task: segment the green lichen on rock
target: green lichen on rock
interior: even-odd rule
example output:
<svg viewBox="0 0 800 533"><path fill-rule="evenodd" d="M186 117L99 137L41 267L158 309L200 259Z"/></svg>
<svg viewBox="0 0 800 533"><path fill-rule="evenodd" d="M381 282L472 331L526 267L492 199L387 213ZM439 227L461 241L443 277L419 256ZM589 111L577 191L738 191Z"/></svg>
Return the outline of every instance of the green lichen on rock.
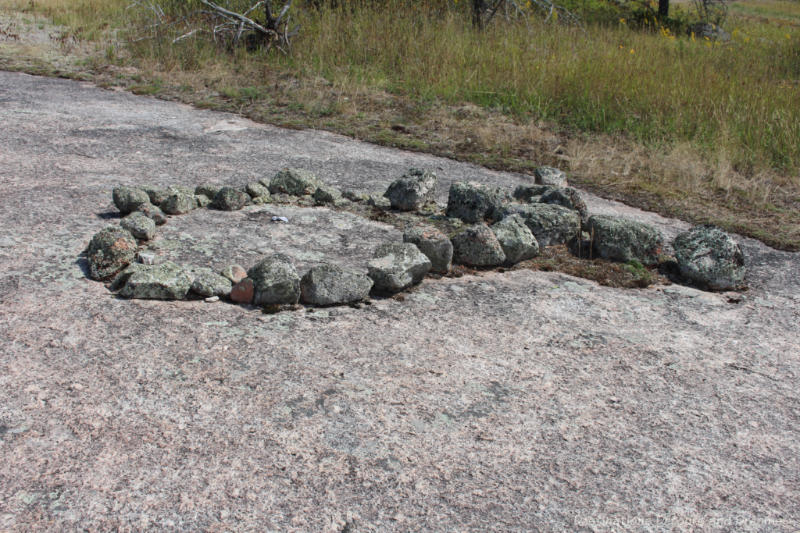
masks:
<svg viewBox="0 0 800 533"><path fill-rule="evenodd" d="M195 187L194 194L197 195L204 195L209 199L213 200L218 192L222 189L222 185L215 185L206 184Z"/></svg>
<svg viewBox="0 0 800 533"><path fill-rule="evenodd" d="M420 283L431 267L431 261L412 243L388 243L380 246L375 250L374 257L368 264L368 275L374 282L374 290L379 293L385 293L392 294L397 293L413 285Z"/></svg>
<svg viewBox="0 0 800 533"><path fill-rule="evenodd" d="M515 214L507 217L491 226L491 230L495 235L501 246L506 257L507 264L515 264L521 261L527 260L539 255L540 250L537 240L525 223L524 219L520 216Z"/></svg>
<svg viewBox="0 0 800 533"><path fill-rule="evenodd" d="M368 297L373 281L366 274L348 269L344 269L334 264L323 264L309 270L303 277L300 284L301 292L301 301L306 304L323 306L340 305L361 301Z"/></svg>
<svg viewBox="0 0 800 533"><path fill-rule="evenodd" d="M729 234L714 226L708 225L695 227L677 236L673 242L675 256L681 275L690 280L712 290L735 290L745 288L746 268L744 262L744 257L740 247Z"/></svg>
<svg viewBox="0 0 800 533"><path fill-rule="evenodd" d="M265 257L246 272L254 285L253 303L257 305L273 305L294 304L299 301L300 293L300 278L291 260L287 255L278 253Z"/></svg>
<svg viewBox="0 0 800 533"><path fill-rule="evenodd" d="M214 296L225 297L229 296L233 285L229 279L213 271L212 269L204 267L191 267L186 269L192 279L191 291L203 297L210 297Z"/></svg>
<svg viewBox="0 0 800 533"><path fill-rule="evenodd" d="M579 234L581 227L580 217L577 212L558 205L534 203L532 204L509 204L505 209L506 215L518 214L524 219L526 224L534 235L540 247L566 243Z"/></svg>
<svg viewBox="0 0 800 533"><path fill-rule="evenodd" d="M123 218L120 222L121 227L130 232L136 239L145 240L151 240L155 235L156 229L156 225L154 221L143 213L139 211L136 211Z"/></svg>
<svg viewBox="0 0 800 533"><path fill-rule="evenodd" d="M341 201L342 197L341 193L337 188L326 185L320 185L316 190L313 195L314 200L317 205L326 205L335 204Z"/></svg>
<svg viewBox="0 0 800 533"><path fill-rule="evenodd" d="M657 264L663 248L663 235L651 225L621 217L602 215L595 215L588 218L587 230L590 234L592 239L592 248L595 256L615 261L626 262L637 261L646 266L651 266Z"/></svg>
<svg viewBox="0 0 800 533"><path fill-rule="evenodd" d="M90 278L97 280L104 280L121 271L134 260L137 249L137 242L131 233L121 227L111 226L105 228L93 236L87 249L87 259L89 264Z"/></svg>
<svg viewBox="0 0 800 533"><path fill-rule="evenodd" d="M453 259L456 263L469 266L484 267L502 265L506 260L506 256L500 243L491 229L484 222L466 228L452 237L453 251Z"/></svg>
<svg viewBox="0 0 800 533"><path fill-rule="evenodd" d="M225 211L231 211L240 210L250 202L250 196L246 193L240 190L230 187L222 187L216 195L211 205L213 208Z"/></svg>
<svg viewBox="0 0 800 533"><path fill-rule="evenodd" d="M112 192L113 202L122 215L126 215L134 211L139 207L143 205L150 204L150 198L146 192L138 188L126 187L115 187Z"/></svg>
<svg viewBox="0 0 800 533"><path fill-rule="evenodd" d="M443 274L448 273L452 265L453 251L453 245L449 238L442 232L434 227L426 226L413 226L406 229L403 236L404 242L411 243L415 245L432 262L431 271L436 273Z"/></svg>
<svg viewBox="0 0 800 533"><path fill-rule="evenodd" d="M194 194L178 190L174 190L160 205L161 209L166 213L172 215L179 215L188 213L197 207Z"/></svg>
<svg viewBox="0 0 800 533"><path fill-rule="evenodd" d="M270 195L268 187L259 182L252 182L247 185L245 189L247 193L252 199L261 198L263 203L269 200Z"/></svg>
<svg viewBox="0 0 800 533"><path fill-rule="evenodd" d="M418 210L426 204L434 201L434 197L437 181L437 176L432 172L411 168L403 175L391 183L384 194L389 201L393 209L404 211L413 211Z"/></svg>
<svg viewBox="0 0 800 533"><path fill-rule="evenodd" d="M452 184L449 190L448 202L446 212L447 216L458 218L469 223L475 223L490 219L495 220L502 218L503 207L509 200L507 193L498 188L488 186L474 182L460 182Z"/></svg>
<svg viewBox="0 0 800 533"><path fill-rule="evenodd" d="M143 265L132 273L120 291L120 295L127 298L167 300L180 300L185 298L192 285L192 279L183 268L170 261L157 265Z"/></svg>
<svg viewBox="0 0 800 533"><path fill-rule="evenodd" d="M283 193L294 196L313 195L316 190L321 184L317 177L309 171L301 169L287 168L278 172L269 182L268 186L270 194Z"/></svg>

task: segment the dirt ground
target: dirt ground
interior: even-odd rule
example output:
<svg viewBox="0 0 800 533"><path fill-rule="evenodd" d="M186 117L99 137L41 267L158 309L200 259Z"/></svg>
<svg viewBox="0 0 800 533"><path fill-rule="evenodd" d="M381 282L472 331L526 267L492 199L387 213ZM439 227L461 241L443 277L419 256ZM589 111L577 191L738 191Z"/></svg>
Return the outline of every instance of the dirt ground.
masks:
<svg viewBox="0 0 800 533"><path fill-rule="evenodd" d="M262 531L796 531L800 522L800 257L741 238L750 271L748 292L715 294L677 285L638 289L614 289L558 273L523 270L426 281L402 300L378 299L372 305L272 314L228 303L125 301L86 277L79 256L94 232L116 221L110 191L116 184L244 184L288 165L310 169L330 184L378 194L410 165L432 169L440 176L438 199L443 202L451 181L469 179L510 187L530 179L426 155L376 147L325 132L280 130L228 115L63 80L0 71L0 531L149 530ZM290 224L267 223L268 205L230 214L201 210L167 222L159 242L176 257L217 266L233 258L246 263L266 252L285 251L302 269L325 260L361 268L374 245L400 236L394 227L325 209L274 207ZM587 195L590 212L622 214L655 224L670 238L688 225Z"/></svg>

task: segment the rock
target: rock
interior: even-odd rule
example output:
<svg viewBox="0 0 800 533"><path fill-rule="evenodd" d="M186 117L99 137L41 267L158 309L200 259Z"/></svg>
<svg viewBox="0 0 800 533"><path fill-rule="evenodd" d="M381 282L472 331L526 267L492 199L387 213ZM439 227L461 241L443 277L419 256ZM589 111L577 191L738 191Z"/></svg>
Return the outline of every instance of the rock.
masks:
<svg viewBox="0 0 800 533"><path fill-rule="evenodd" d="M190 275L193 279L191 285L191 290L198 295L206 297L214 296L227 297L231 292L233 283L229 279L215 272L209 268L201 267L194 267L188 270Z"/></svg>
<svg viewBox="0 0 800 533"><path fill-rule="evenodd" d="M736 290L745 288L746 269L742 252L739 246L728 233L714 226L704 225L695 227L677 236L673 242L673 246L680 274L686 278L712 290Z"/></svg>
<svg viewBox="0 0 800 533"><path fill-rule="evenodd" d="M122 215L126 215L138 209L140 206L150 204L150 198L146 192L138 188L124 187L115 187L112 192L113 202Z"/></svg>
<svg viewBox="0 0 800 533"><path fill-rule="evenodd" d="M497 238L506 256L506 263L513 264L536 257L540 252L538 243L533 234L527 226L524 219L520 215L514 214L507 217L491 226L491 229Z"/></svg>
<svg viewBox="0 0 800 533"><path fill-rule="evenodd" d="M167 300L180 300L185 298L192 284L192 279L184 269L172 262L167 262L162 264L149 266L142 265L132 273L120 292L121 296L128 298Z"/></svg>
<svg viewBox="0 0 800 533"><path fill-rule="evenodd" d="M216 209L227 211L232 211L239 210L249 203L250 197L248 194L240 190L230 187L222 187L213 199L212 206Z"/></svg>
<svg viewBox="0 0 800 533"><path fill-rule="evenodd" d="M151 265L156 264L156 254L151 252L139 252L137 255L138 262L145 265Z"/></svg>
<svg viewBox="0 0 800 533"><path fill-rule="evenodd" d="M379 246L375 251L374 258L368 264L368 275L374 282L374 290L379 293L397 293L420 282L431 268L431 261L412 243L391 243Z"/></svg>
<svg viewBox="0 0 800 533"><path fill-rule="evenodd" d="M135 211L122 219L120 222L121 227L130 232L136 239L145 240L151 240L155 235L156 229L156 225L154 221L143 213L139 211Z"/></svg>
<svg viewBox="0 0 800 533"><path fill-rule="evenodd" d="M211 204L211 199L203 194L194 194L195 203L197 208L205 208Z"/></svg>
<svg viewBox="0 0 800 533"><path fill-rule="evenodd" d="M157 226L165 224L167 222L167 218L163 211L155 205L149 204L147 205L142 205L137 208L137 211L142 213L149 218L154 221Z"/></svg>
<svg viewBox="0 0 800 533"><path fill-rule="evenodd" d="M150 186L147 186L142 188L148 196L151 204L158 206L171 194L167 189Z"/></svg>
<svg viewBox="0 0 800 533"><path fill-rule="evenodd" d="M451 267L453 254L453 246L451 241L444 233L433 227L422 226L408 227L404 233L403 238L404 242L411 243L415 245L432 262L431 271L436 273L445 274L449 272Z"/></svg>
<svg viewBox="0 0 800 533"><path fill-rule="evenodd" d="M574 255L581 258L593 258L592 249L592 244L590 235L585 231L583 231L571 239L567 244L568 250Z"/></svg>
<svg viewBox="0 0 800 533"><path fill-rule="evenodd" d="M194 189L186 186L174 185L176 186L171 186L167 187L167 191L168 195L177 194L181 194L191 196L195 195Z"/></svg>
<svg viewBox="0 0 800 533"><path fill-rule="evenodd" d="M564 188L553 188L543 193L538 202L549 204L559 205L578 212L582 223L585 224L588 220L588 208L578 192L574 189L570 187Z"/></svg>
<svg viewBox="0 0 800 533"><path fill-rule="evenodd" d="M194 193L196 195L201 195L205 196L209 199L212 200L216 197L217 193L221 190L223 186L219 185L207 185L200 185L195 188Z"/></svg>
<svg viewBox="0 0 800 533"><path fill-rule="evenodd" d="M487 219L499 220L502 216L502 208L509 199L506 193L497 188L490 187L474 182L452 183L450 188L446 213L448 217L455 217L469 223L481 222Z"/></svg>
<svg viewBox="0 0 800 533"><path fill-rule="evenodd" d="M321 184L314 174L306 170L287 168L278 172L270 181L268 186L270 194L283 193L295 196L312 195Z"/></svg>
<svg viewBox="0 0 800 533"><path fill-rule="evenodd" d="M643 265L650 266L656 264L662 251L663 237L658 230L647 224L620 217L601 215L589 216L586 231L591 235L593 256L622 262L637 261Z"/></svg>
<svg viewBox="0 0 800 533"><path fill-rule="evenodd" d="M302 303L321 306L338 305L361 301L367 298L373 285L372 279L360 272L344 269L336 265L324 264L309 270L302 278L300 284Z"/></svg>
<svg viewBox="0 0 800 533"><path fill-rule="evenodd" d="M366 202L369 198L368 194L355 191L351 190L345 190L341 193L343 197L353 202Z"/></svg>
<svg viewBox="0 0 800 533"><path fill-rule="evenodd" d="M507 215L519 214L524 220L536 239L540 247L566 243L579 233L581 228L581 221L577 212L558 205L536 203L532 204L511 204L504 209Z"/></svg>
<svg viewBox="0 0 800 533"><path fill-rule="evenodd" d="M324 185L320 185L314 193L313 197L317 205L335 204L343 198L339 190L334 187Z"/></svg>
<svg viewBox="0 0 800 533"><path fill-rule="evenodd" d="M124 269L115 276L113 280L109 286L109 290L113 292L120 290L127 282L132 274L136 272L146 265L138 263L132 263Z"/></svg>
<svg viewBox="0 0 800 533"><path fill-rule="evenodd" d="M391 209L391 203L388 198L382 196L376 195L370 195L367 201L367 205L380 209Z"/></svg>
<svg viewBox="0 0 800 533"><path fill-rule="evenodd" d="M489 227L484 222L468 227L451 238L453 246L453 260L457 263L470 266L482 267L502 265L506 260L506 256L498 239Z"/></svg>
<svg viewBox="0 0 800 533"><path fill-rule="evenodd" d="M269 199L270 195L268 187L259 182L254 182L247 184L246 189L247 194L253 199L260 198L265 199Z"/></svg>
<svg viewBox="0 0 800 533"><path fill-rule="evenodd" d="M137 249L137 242L131 233L120 227L112 226L105 228L93 236L87 248L87 257L91 278L97 280L107 279L122 270L134 261Z"/></svg>
<svg viewBox="0 0 800 533"><path fill-rule="evenodd" d="M239 265L233 265L225 267L219 274L227 278L234 284L238 283L247 277L247 273L245 269Z"/></svg>
<svg viewBox="0 0 800 533"><path fill-rule="evenodd" d="M526 202L530 203L538 201L540 197L548 192L549 192L558 188L550 185L518 185L514 191L513 196L516 199L522 202Z"/></svg>
<svg viewBox="0 0 800 533"><path fill-rule="evenodd" d="M536 184L547 185L562 188L568 186L566 175L564 172L554 167L543 166L535 169L534 174Z"/></svg>
<svg viewBox="0 0 800 533"><path fill-rule="evenodd" d="M236 303L247 304L252 304L255 290L253 280L245 278L233 285L230 295L230 299Z"/></svg>
<svg viewBox="0 0 800 533"><path fill-rule="evenodd" d="M172 191L168 197L159 205L164 212L171 215L178 215L185 214L196 208L196 204L195 197L193 193L188 194L181 191Z"/></svg>
<svg viewBox="0 0 800 533"><path fill-rule="evenodd" d="M217 296L210 296L212 297L207 297L203 300L207 303L214 303L219 301L221 297Z"/></svg>
<svg viewBox="0 0 800 533"><path fill-rule="evenodd" d="M289 257L283 254L277 253L264 258L248 270L248 278L252 279L254 286L254 291L253 303L260 305L287 304L294 304L298 302L300 295L300 279Z"/></svg>
<svg viewBox="0 0 800 533"><path fill-rule="evenodd" d="M413 168L408 170L405 174L391 183L384 195L390 202L392 208L397 210L406 211L414 211L418 210L425 205L434 201L435 190L437 182L437 178L434 173Z"/></svg>

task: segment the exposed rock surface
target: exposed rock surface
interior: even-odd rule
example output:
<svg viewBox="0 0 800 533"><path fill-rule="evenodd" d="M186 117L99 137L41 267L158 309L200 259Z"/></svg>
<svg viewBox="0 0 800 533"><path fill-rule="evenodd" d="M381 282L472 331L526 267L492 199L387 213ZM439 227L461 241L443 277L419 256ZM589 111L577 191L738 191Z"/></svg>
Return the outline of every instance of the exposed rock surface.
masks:
<svg viewBox="0 0 800 533"><path fill-rule="evenodd" d="M228 297L232 288L232 282L227 278L206 267L194 267L187 270L192 279L191 288L192 292L205 297L217 296L222 297Z"/></svg>
<svg viewBox="0 0 800 533"><path fill-rule="evenodd" d="M482 267L502 265L507 259L500 243L492 230L483 222L466 228L455 235L451 239L453 246L453 259L455 263L464 265Z"/></svg>
<svg viewBox="0 0 800 533"><path fill-rule="evenodd" d="M122 219L120 222L121 227L131 233L136 239L145 240L150 240L155 236L156 230L156 225L155 221L144 214L143 212L135 211Z"/></svg>
<svg viewBox="0 0 800 533"><path fill-rule="evenodd" d="M420 251L428 257L432 265L430 271L441 274L445 274L449 272L452 264L453 252L453 245L449 238L442 232L435 228L427 226L414 226L406 228L403 237L404 242L411 243L417 246Z"/></svg>
<svg viewBox="0 0 800 533"><path fill-rule="evenodd" d="M557 187L549 185L535 184L537 185L520 185L515 188L513 195L514 198L520 201L529 203L534 202L538 202L542 195L549 192L557 189Z"/></svg>
<svg viewBox="0 0 800 533"><path fill-rule="evenodd" d="M420 283L431 267L431 261L412 243L390 243L379 246L374 253L375 258L368 263L368 275L374 282L374 290L379 293L397 293L413 285Z"/></svg>
<svg viewBox="0 0 800 533"><path fill-rule="evenodd" d="M543 166L535 169L534 174L535 180L537 184L547 185L560 188L567 187L568 185L566 174L562 171L553 167Z"/></svg>
<svg viewBox="0 0 800 533"><path fill-rule="evenodd" d="M577 211L580 216L582 224L586 224L588 220L588 208L578 192L574 189L570 187L564 188L556 188L548 190L542 194L539 201L542 203L559 205Z"/></svg>
<svg viewBox="0 0 800 533"><path fill-rule="evenodd" d="M509 215L516 214L521 216L535 237L540 247L566 243L580 232L581 224L579 213L558 205L534 203L532 204L509 204L504 211Z"/></svg>
<svg viewBox="0 0 800 533"><path fill-rule="evenodd" d="M643 265L648 266L656 264L663 248L663 237L659 231L650 225L621 217L601 215L595 215L588 219L587 231L592 237L594 254L598 257L622 262L637 261Z"/></svg>
<svg viewBox="0 0 800 533"><path fill-rule="evenodd" d="M159 207L155 205L148 204L146 205L140 205L137 209L137 211L143 214L152 220L158 226L165 224L167 222L167 218L164 213Z"/></svg>
<svg viewBox="0 0 800 533"><path fill-rule="evenodd" d="M257 198L261 198L266 200L269 199L270 195L268 187L259 182L250 182L246 187L246 191L253 199Z"/></svg>
<svg viewBox="0 0 800 533"><path fill-rule="evenodd" d="M312 195L317 205L336 204L341 201L342 197L341 192L334 187L327 185L321 184Z"/></svg>
<svg viewBox="0 0 800 533"><path fill-rule="evenodd" d="M501 246L506 258L506 262L510 264L515 264L521 261L530 259L538 255L540 251L538 243L533 234L527 226L524 219L519 215L513 214L506 217L502 220L492 225L491 228Z"/></svg>
<svg viewBox="0 0 800 533"><path fill-rule="evenodd" d="M300 279L290 257L284 254L276 253L264 258L248 270L248 278L253 281L254 289L253 303L257 305L270 305L293 304L298 302L300 294Z"/></svg>
<svg viewBox="0 0 800 533"><path fill-rule="evenodd" d="M173 190L160 205L163 212L172 215L179 215L188 213L197 207L195 197L193 193L188 193L184 191Z"/></svg>
<svg viewBox="0 0 800 533"><path fill-rule="evenodd" d="M112 192L113 202L122 215L127 215L142 206L150 203L150 197L141 189L129 187L115 187Z"/></svg>
<svg viewBox="0 0 800 533"><path fill-rule="evenodd" d="M135 259L137 244L136 240L127 230L114 226L105 228L93 236L88 246L87 257L91 277L96 280L102 280L110 277L122 270Z"/></svg>
<svg viewBox="0 0 800 533"><path fill-rule="evenodd" d="M171 262L166 262L158 265L142 265L133 271L120 291L120 295L127 298L165 300L180 300L185 298L192 285L192 279L182 267Z"/></svg>
<svg viewBox="0 0 800 533"><path fill-rule="evenodd" d="M322 306L341 305L361 301L367 298L373 285L372 279L363 273L330 264L323 264L309 270L302 278L300 283L301 295L301 301L308 304Z"/></svg>
<svg viewBox="0 0 800 533"><path fill-rule="evenodd" d="M731 290L745 287L746 268L741 248L729 234L714 226L705 225L697 226L686 232L679 234L672 243L681 275L701 285L714 290Z"/></svg>
<svg viewBox="0 0 800 533"><path fill-rule="evenodd" d="M434 195L436 189L437 179L436 174L431 172L413 168L408 170L405 174L391 183L386 191L384 195L390 202L392 208L403 211L414 211L418 210L426 204L435 201Z"/></svg>
<svg viewBox="0 0 800 533"><path fill-rule="evenodd" d="M268 186L270 194L283 193L294 196L313 195L317 188L321 183L313 173L307 170L292 168L280 170L269 182Z"/></svg>
<svg viewBox="0 0 800 533"><path fill-rule="evenodd" d="M501 218L504 204L509 200L507 193L501 189L473 182L457 182L450 186L446 214L450 217L455 217L469 223L481 222L488 219L493 219L497 220Z"/></svg>
<svg viewBox="0 0 800 533"><path fill-rule="evenodd" d="M250 200L250 196L246 193L240 190L230 187L222 187L213 199L212 206L217 209L225 211L235 211L241 209L248 204Z"/></svg>

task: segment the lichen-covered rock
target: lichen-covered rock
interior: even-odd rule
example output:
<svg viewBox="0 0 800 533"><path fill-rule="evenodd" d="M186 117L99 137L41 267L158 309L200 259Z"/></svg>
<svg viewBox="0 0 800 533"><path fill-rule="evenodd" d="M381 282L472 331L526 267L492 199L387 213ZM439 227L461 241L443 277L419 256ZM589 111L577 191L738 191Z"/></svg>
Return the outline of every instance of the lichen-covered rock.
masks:
<svg viewBox="0 0 800 533"><path fill-rule="evenodd" d="M151 204L158 206L171 194L167 189L158 187L150 186L141 187L147 194L149 198Z"/></svg>
<svg viewBox="0 0 800 533"><path fill-rule="evenodd" d="M217 193L221 190L223 186L219 185L212 185L206 184L204 185L200 185L195 188L194 193L196 195L203 195L212 200L216 197Z"/></svg>
<svg viewBox="0 0 800 533"><path fill-rule="evenodd" d="M230 294L233 284L230 280L208 268L204 267L193 267L187 270L192 280L191 287L191 291L201 296L208 297L213 296L226 297Z"/></svg>
<svg viewBox="0 0 800 533"><path fill-rule="evenodd" d="M506 260L506 256L499 241L491 229L483 222L466 228L452 237L453 251L453 260L459 264L480 267L495 266L502 265Z"/></svg>
<svg viewBox="0 0 800 533"><path fill-rule="evenodd" d="M127 298L167 300L180 300L185 298L191 287L192 279L184 269L172 262L168 261L158 265L143 265L133 272L121 290L120 295Z"/></svg>
<svg viewBox="0 0 800 533"><path fill-rule="evenodd" d="M242 280L247 277L247 273L245 269L239 265L234 264L226 267L220 272L221 275L230 280L234 284L238 283Z"/></svg>
<svg viewBox="0 0 800 533"><path fill-rule="evenodd" d="M580 216L577 212L558 205L537 203L531 204L509 204L504 211L508 215L517 214L521 216L541 247L565 243L569 241L580 232L581 226Z"/></svg>
<svg viewBox="0 0 800 533"><path fill-rule="evenodd" d="M127 282L132 274L138 271L145 266L144 264L132 262L114 277L113 280L109 286L109 290L115 292L121 289Z"/></svg>
<svg viewBox="0 0 800 533"><path fill-rule="evenodd" d="M156 205L149 204L147 205L142 205L137 208L137 211L140 212L152 220L157 226L165 224L167 222L167 218L162 210Z"/></svg>
<svg viewBox="0 0 800 533"><path fill-rule="evenodd" d="M554 167L543 166L535 169L534 174L535 180L537 184L548 185L561 188L568 186L566 175L564 172Z"/></svg>
<svg viewBox="0 0 800 533"><path fill-rule="evenodd" d="M317 189L313 195L316 204L319 205L336 204L342 200L341 192L337 188L327 185L321 184Z"/></svg>
<svg viewBox="0 0 800 533"><path fill-rule="evenodd" d="M647 224L620 217L601 215L595 215L588 218L587 229L592 239L592 249L595 256L607 259L624 262L637 261L643 265L650 266L656 264L663 248L663 237L657 229Z"/></svg>
<svg viewBox="0 0 800 533"><path fill-rule="evenodd" d="M404 242L411 243L415 245L432 262L431 271L440 274L445 274L449 272L452 264L453 250L453 245L449 238L442 232L435 228L426 226L415 226L406 228L403 237Z"/></svg>
<svg viewBox="0 0 800 533"><path fill-rule="evenodd" d="M89 264L90 278L97 280L106 279L118 273L134 261L137 249L137 242L131 233L121 227L111 226L105 228L93 236L87 249L87 259Z"/></svg>
<svg viewBox="0 0 800 533"><path fill-rule="evenodd" d="M520 185L515 188L513 195L514 198L522 202L532 202L539 201L541 196L553 190L557 189L557 187L546 185L536 184L538 185Z"/></svg>
<svg viewBox="0 0 800 533"><path fill-rule="evenodd" d="M391 209L391 203L388 198L378 195L370 195L366 201L367 205L380 209Z"/></svg>
<svg viewBox="0 0 800 533"><path fill-rule="evenodd" d="M513 264L536 257L540 252L538 243L533 234L527 226L523 218L520 215L514 214L507 217L491 226L491 229L497 238L506 256L506 263Z"/></svg>
<svg viewBox="0 0 800 533"><path fill-rule="evenodd" d="M250 196L246 193L240 190L230 187L222 187L213 199L212 206L216 209L226 211L231 211L240 210L250 202Z"/></svg>
<svg viewBox="0 0 800 533"><path fill-rule="evenodd" d="M333 264L323 264L309 270L302 278L300 284L302 302L311 305L326 306L347 304L364 300L368 296L374 282L367 275L353 270L345 269Z"/></svg>
<svg viewBox="0 0 800 533"><path fill-rule="evenodd" d="M347 189L342 192L342 196L350 201L359 203L361 202L365 202L369 199L369 195L366 193L356 191Z"/></svg>
<svg viewBox="0 0 800 533"><path fill-rule="evenodd" d="M197 208L205 208L211 204L211 199L203 194L194 194L195 202Z"/></svg>
<svg viewBox="0 0 800 533"><path fill-rule="evenodd" d="M135 211L122 219L120 222L121 227L130 232L136 239L145 240L151 240L155 235L156 229L156 225L154 221L143 213L139 211Z"/></svg>
<svg viewBox="0 0 800 533"><path fill-rule="evenodd" d="M682 276L712 290L735 290L745 288L746 269L742 252L739 246L728 233L714 226L704 225L695 227L677 236L673 242L673 246L679 270Z"/></svg>
<svg viewBox="0 0 800 533"><path fill-rule="evenodd" d="M265 200L268 200L270 196L269 189L260 182L254 182L247 184L246 189L245 189L247 193L252 199L261 198Z"/></svg>
<svg viewBox="0 0 800 533"><path fill-rule="evenodd" d="M384 195L390 202L392 208L397 210L406 211L414 211L419 209L426 204L434 201L434 197L437 181L437 177L434 173L414 168L411 168L403 175L391 183Z"/></svg>
<svg viewBox="0 0 800 533"><path fill-rule="evenodd" d="M542 203L558 205L577 211L583 224L586 224L588 220L588 208L578 192L574 189L570 187L564 188L554 188L547 191L542 194L539 200Z"/></svg>
<svg viewBox="0 0 800 533"><path fill-rule="evenodd" d="M270 194L283 193L295 196L312 195L321 184L315 175L309 171L301 169L286 168L278 172L270 181L268 186Z"/></svg>
<svg viewBox="0 0 800 533"><path fill-rule="evenodd" d="M379 293L390 294L397 293L413 285L420 283L431 267L431 261L412 243L388 243L378 247L374 254L374 258L368 264L368 275L374 282L373 289Z"/></svg>
<svg viewBox="0 0 800 533"><path fill-rule="evenodd" d="M112 191L113 202L122 215L126 215L136 210L143 205L150 204L150 198L146 192L138 188L126 187L115 187Z"/></svg>
<svg viewBox="0 0 800 533"><path fill-rule="evenodd" d="M194 194L181 191L173 190L167 198L159 205L164 212L171 215L179 215L188 213L197 207Z"/></svg>
<svg viewBox="0 0 800 533"><path fill-rule="evenodd" d="M446 213L448 217L455 217L469 223L481 222L488 219L499 220L502 216L503 207L509 199L508 195L500 189L473 182L452 183L450 188Z"/></svg>
<svg viewBox="0 0 800 533"><path fill-rule="evenodd" d="M252 279L254 286L254 293L253 302L257 305L265 305L294 304L299 301L300 293L300 278L290 258L283 254L277 253L264 258L248 270L248 278Z"/></svg>

